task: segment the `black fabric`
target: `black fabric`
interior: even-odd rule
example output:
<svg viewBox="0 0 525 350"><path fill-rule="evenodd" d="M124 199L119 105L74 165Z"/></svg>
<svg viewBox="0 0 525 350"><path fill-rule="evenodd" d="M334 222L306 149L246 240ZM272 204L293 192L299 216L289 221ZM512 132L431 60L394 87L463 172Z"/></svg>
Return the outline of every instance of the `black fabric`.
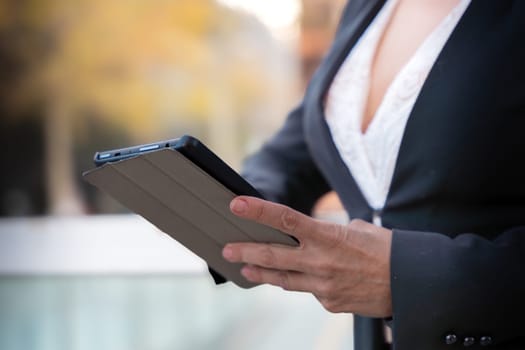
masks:
<svg viewBox="0 0 525 350"><path fill-rule="evenodd" d="M461 348L464 337L475 337L474 349L479 349L481 336L491 336L494 349L525 349L525 44L525 1L473 0L436 61L411 112L403 138L390 190L381 216L385 227L394 229L391 264L393 303L393 336L395 350ZM332 48L312 79L301 105L290 115L281 131L246 163L244 176L268 198L308 212L319 196L331 189L337 191L350 217L371 220L372 212L349 171L338 154L325 121L323 101L332 80L346 56L384 2L377 0L352 0L346 8ZM357 317L355 324L355 342L357 350L378 350L385 347L381 329L383 321ZM455 334L459 340L455 345L445 345L446 334Z"/></svg>
<svg viewBox="0 0 525 350"><path fill-rule="evenodd" d="M360 315L354 315L354 334L359 336L354 337L354 349L364 349L385 350L390 349L390 344L387 344L384 338L385 328L384 330L385 325L382 320L359 316Z"/></svg>
<svg viewBox="0 0 525 350"><path fill-rule="evenodd" d="M252 157L245 162L243 176L263 194L264 198L273 201L283 203L305 213L309 213L318 198L330 189L316 165L312 162L310 153L305 142L305 138L302 132L303 111L300 106L290 114L285 124L278 134L269 142L263 148L256 156Z"/></svg>
<svg viewBox="0 0 525 350"><path fill-rule="evenodd" d="M217 285L226 283L228 280L223 276L219 273L210 267L208 265L208 270L215 284L217 284Z"/></svg>

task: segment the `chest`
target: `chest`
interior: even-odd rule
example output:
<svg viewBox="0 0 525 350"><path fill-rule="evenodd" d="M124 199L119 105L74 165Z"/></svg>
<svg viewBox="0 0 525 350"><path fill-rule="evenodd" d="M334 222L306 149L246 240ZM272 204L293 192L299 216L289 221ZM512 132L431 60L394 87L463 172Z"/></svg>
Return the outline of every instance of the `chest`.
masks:
<svg viewBox="0 0 525 350"><path fill-rule="evenodd" d="M373 124L367 127L366 133L362 133L361 124L366 108L368 86L372 96L375 91L377 78L372 71L371 66L377 53L376 47L381 47L382 38L390 34L388 27L392 25L396 31L399 18L396 14L397 6L403 6L411 0L400 1L392 0L387 2L347 57L332 82L327 96L325 113L332 137L339 153L348 167L370 206L377 208L383 207L387 195L406 121L423 83L439 53L469 2L464 0L434 29L412 55L402 69L388 87L388 91L381 100L381 106L374 114ZM410 37L410 28L404 27L400 33ZM401 8L401 20L408 10ZM365 114L363 122L367 122Z"/></svg>
<svg viewBox="0 0 525 350"><path fill-rule="evenodd" d="M395 3L387 3L386 7L390 7L387 19L381 30L376 49L371 61L370 82L368 96L361 127L363 132L367 130L387 90L391 86L394 79L407 64L426 40L432 39L431 34L436 31L433 36L439 36L442 31L443 36L447 36L447 21L454 20L454 10L458 11L459 0L433 0L427 1L399 0Z"/></svg>

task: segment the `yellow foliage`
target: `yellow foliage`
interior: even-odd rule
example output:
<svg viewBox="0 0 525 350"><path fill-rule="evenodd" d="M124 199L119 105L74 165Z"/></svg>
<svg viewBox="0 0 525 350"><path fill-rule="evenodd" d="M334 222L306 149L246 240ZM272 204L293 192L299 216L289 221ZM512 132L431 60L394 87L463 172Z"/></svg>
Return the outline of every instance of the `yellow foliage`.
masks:
<svg viewBox="0 0 525 350"><path fill-rule="evenodd" d="M173 92L173 109L192 117L206 118L213 106L213 95L216 90L226 86L238 92L239 105L252 98L269 86L270 82L250 59L236 57L233 51L216 52L218 48L240 29L236 27L241 15L220 6L211 0L75 0L30 0L18 3L16 13L9 14L11 2L0 3L0 31L9 25L23 25L48 40L49 52L43 57L35 57L39 54L30 47L24 49L24 54L30 56L31 68L23 79L18 96L26 103L33 99L40 99L54 101L61 98L70 109L69 116L74 118L87 108L96 110L106 117L114 118L118 123L130 127L130 131L143 133L154 124L151 120L160 104L165 103L166 96Z"/></svg>

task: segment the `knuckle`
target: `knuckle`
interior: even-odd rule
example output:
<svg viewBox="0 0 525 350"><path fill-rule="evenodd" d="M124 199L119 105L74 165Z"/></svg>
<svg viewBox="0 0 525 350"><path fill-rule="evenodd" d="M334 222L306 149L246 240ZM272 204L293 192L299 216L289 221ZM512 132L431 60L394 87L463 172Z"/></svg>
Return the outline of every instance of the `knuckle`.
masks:
<svg viewBox="0 0 525 350"><path fill-rule="evenodd" d="M296 228L298 224L298 219L297 214L290 209L289 208L285 208L282 213L281 216L280 225L284 231L295 231Z"/></svg>
<svg viewBox="0 0 525 350"><path fill-rule="evenodd" d="M354 230L360 231L365 229L364 228L369 224L365 221L360 219L352 219L349 224L348 226Z"/></svg>
<svg viewBox="0 0 525 350"><path fill-rule="evenodd" d="M255 219L256 221L260 221L264 218L265 210L265 206L263 205L258 205L255 214Z"/></svg>
<svg viewBox="0 0 525 350"><path fill-rule="evenodd" d="M271 248L267 246L266 246L264 247L263 247L260 253L261 261L262 265L266 267L273 267L275 264L275 256Z"/></svg>
<svg viewBox="0 0 525 350"><path fill-rule="evenodd" d="M332 232L333 230L332 240L333 246L338 246L342 244L347 238L348 234L346 226L334 224L333 226L332 224Z"/></svg>
<svg viewBox="0 0 525 350"><path fill-rule="evenodd" d="M285 290L289 290L290 289L289 280L289 276L287 272L283 271L281 272L280 272L278 276L279 280L278 282L280 287Z"/></svg>
<svg viewBox="0 0 525 350"><path fill-rule="evenodd" d="M324 282L318 285L316 292L316 294L320 296L325 299L329 299L332 293L332 288L331 284L327 281Z"/></svg>
<svg viewBox="0 0 525 350"><path fill-rule="evenodd" d="M321 303L324 308L328 311L332 313L336 313L341 312L341 309L339 303L332 299L323 299L323 301Z"/></svg>
<svg viewBox="0 0 525 350"><path fill-rule="evenodd" d="M327 261L323 261L317 264L317 271L318 271L320 275L327 276L328 276L332 275L334 268L331 263L330 263Z"/></svg>

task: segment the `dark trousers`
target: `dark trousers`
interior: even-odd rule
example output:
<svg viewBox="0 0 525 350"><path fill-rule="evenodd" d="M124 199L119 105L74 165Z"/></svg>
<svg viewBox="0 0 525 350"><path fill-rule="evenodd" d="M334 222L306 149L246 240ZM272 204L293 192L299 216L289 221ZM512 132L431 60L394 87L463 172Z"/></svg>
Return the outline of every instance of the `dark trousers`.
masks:
<svg viewBox="0 0 525 350"><path fill-rule="evenodd" d="M354 346L355 350L391 350L391 345L386 342L384 329L385 323L383 319L368 318L354 315Z"/></svg>

